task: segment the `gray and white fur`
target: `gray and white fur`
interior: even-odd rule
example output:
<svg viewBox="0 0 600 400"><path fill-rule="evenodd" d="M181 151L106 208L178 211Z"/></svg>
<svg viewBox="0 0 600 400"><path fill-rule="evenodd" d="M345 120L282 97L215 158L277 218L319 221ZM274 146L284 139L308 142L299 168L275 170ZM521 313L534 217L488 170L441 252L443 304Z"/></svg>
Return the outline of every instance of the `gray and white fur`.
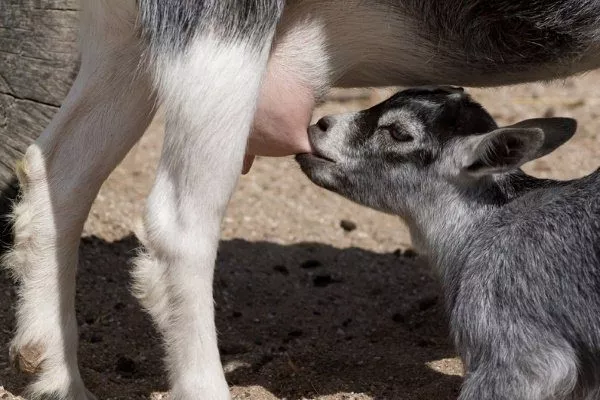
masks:
<svg viewBox="0 0 600 400"><path fill-rule="evenodd" d="M154 186L146 204L140 236L146 250L136 259L133 275L135 295L150 314L164 342L171 398L175 400L227 400L231 397L219 356L212 291L213 272L223 215L242 169L245 153L258 133L259 143L275 143L268 156L300 152L309 147L306 132L314 107L330 87L439 84L492 85L559 78L600 67L600 0L81 0L81 68L62 106L36 142L29 147L17 169L22 193L14 209L14 246L3 261L19 284L15 334L10 346L12 364L35 376L29 389L31 399L91 400L95 397L85 386L79 370L75 292L79 240L88 212L103 182L145 132L159 104L165 112L165 140ZM447 233L465 218L445 219ZM426 163L431 154L414 152L415 162ZM432 207L421 218L432 218L437 215ZM434 239L445 243L454 242L445 235ZM420 187L430 188L430 178L424 180ZM454 217L470 210L455 210ZM398 153L388 152L393 162ZM357 137L358 142L376 143ZM397 199L391 195L387 206Z"/></svg>
<svg viewBox="0 0 600 400"><path fill-rule="evenodd" d="M600 172L568 182L531 177L519 169L522 164L547 154L571 138L576 128L575 120L564 118L533 119L499 128L488 113L459 88L436 87L405 90L368 110L320 120L309 132L314 153L296 156L302 169L313 182L364 205L401 216L443 280L452 335L467 370L460 400L537 400L598 399L600 384Z"/></svg>

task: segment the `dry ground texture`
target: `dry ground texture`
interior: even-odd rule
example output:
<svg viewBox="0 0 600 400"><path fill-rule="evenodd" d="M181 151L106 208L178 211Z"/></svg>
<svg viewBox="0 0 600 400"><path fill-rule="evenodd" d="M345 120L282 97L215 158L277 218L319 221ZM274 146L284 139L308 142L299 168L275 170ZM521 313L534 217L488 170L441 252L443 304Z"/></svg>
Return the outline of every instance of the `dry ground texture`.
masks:
<svg viewBox="0 0 600 400"><path fill-rule="evenodd" d="M223 225L223 235L216 269L215 292L221 352L234 399L309 399L332 400L353 399L434 400L455 399L461 384L461 366L448 339L440 288L422 258L411 255L408 232L398 219L356 205L314 186L302 175L292 159L258 159L250 175L242 177ZM151 184L160 151L163 123L159 116L140 143L104 185L87 223L82 241L77 298L80 333L80 363L87 386L102 399L160 399L167 387L161 361L163 355L155 328L128 292L130 263L138 243L132 234ZM557 152L526 167L534 175L564 179L582 176L598 168L600 120L600 72L548 85L536 84L498 89L472 90L475 97L486 105L502 125L526 118L553 115L575 117L581 122L577 136ZM26 380L9 369L6 347L13 328L14 287L6 276L1 276L0 287L5 299L0 305L0 342L4 348L0 353L0 384L12 393L20 393ZM335 90L316 115L367 107L394 92L390 90ZM353 222L357 228L349 232L341 227L342 219ZM12 399L12 394L0 391L0 398Z"/></svg>

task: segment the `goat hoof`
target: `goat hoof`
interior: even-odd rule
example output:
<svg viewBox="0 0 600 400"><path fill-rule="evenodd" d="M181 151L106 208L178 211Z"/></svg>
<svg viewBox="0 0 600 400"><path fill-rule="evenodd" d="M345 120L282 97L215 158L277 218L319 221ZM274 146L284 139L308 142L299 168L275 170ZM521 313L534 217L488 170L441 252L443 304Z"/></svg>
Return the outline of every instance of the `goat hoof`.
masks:
<svg viewBox="0 0 600 400"><path fill-rule="evenodd" d="M41 365L43 360L44 346L37 344L31 344L19 347L12 346L9 353L9 357L12 365L17 371L27 374L36 374L41 372Z"/></svg>

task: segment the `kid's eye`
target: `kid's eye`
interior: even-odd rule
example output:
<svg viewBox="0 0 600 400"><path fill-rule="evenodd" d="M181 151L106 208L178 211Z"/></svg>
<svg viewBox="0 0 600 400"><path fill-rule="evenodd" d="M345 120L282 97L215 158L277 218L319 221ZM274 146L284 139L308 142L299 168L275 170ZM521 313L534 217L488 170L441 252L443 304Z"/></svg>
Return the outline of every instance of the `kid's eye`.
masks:
<svg viewBox="0 0 600 400"><path fill-rule="evenodd" d="M413 136L407 133L400 130L395 126L389 125L391 126L384 126L380 128L382 131L388 134L396 141L404 143L413 141L414 140Z"/></svg>

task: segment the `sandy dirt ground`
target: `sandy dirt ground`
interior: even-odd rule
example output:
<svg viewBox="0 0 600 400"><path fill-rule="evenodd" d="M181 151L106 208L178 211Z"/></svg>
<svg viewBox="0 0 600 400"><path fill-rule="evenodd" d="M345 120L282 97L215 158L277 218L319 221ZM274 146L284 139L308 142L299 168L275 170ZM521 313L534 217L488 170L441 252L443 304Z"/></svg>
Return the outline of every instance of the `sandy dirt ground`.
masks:
<svg viewBox="0 0 600 400"><path fill-rule="evenodd" d="M292 158L282 159L258 159L250 175L241 178L225 219L216 270L215 297L222 359L234 399L343 400L357 399L434 400L456 399L461 385L461 366L448 339L440 287L423 258L410 251L410 238L403 224L396 218L363 208L312 185L300 172ZM160 152L164 120L159 116L139 143L106 182L92 210L82 239L77 292L77 313L80 330L80 364L86 385L102 399L162 399L167 388L161 360L163 356L157 332L128 291L130 263L139 245L134 235ZM538 176L566 179L582 176L598 168L600 95L600 73L596 72L550 85L537 84L498 89L473 90L474 97L485 104L502 125L526 118L552 115L576 117L581 123L576 137L554 154L528 165L525 169ZM0 291L5 295L0 307L0 386L0 399L21 393L26 380L13 372L8 364L6 347L14 326L15 290L5 275L0 278ZM393 89L379 90L336 90L314 116L363 108L386 98Z"/></svg>

